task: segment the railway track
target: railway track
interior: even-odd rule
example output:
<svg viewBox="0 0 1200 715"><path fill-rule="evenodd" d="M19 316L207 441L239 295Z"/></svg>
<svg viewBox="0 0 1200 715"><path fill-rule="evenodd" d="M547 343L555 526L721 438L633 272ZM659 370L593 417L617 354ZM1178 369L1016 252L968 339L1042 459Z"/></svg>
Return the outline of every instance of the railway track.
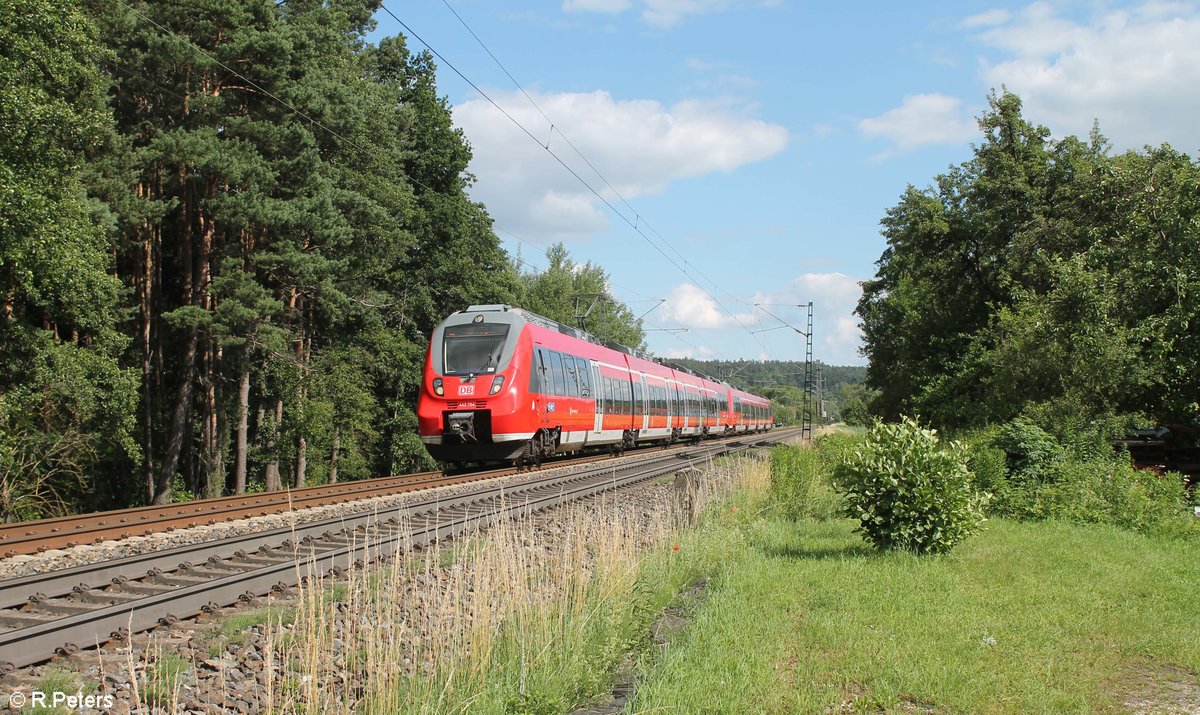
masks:
<svg viewBox="0 0 1200 715"><path fill-rule="evenodd" d="M427 472L401 476L386 477L290 490L205 499L176 504L134 508L0 525L0 558L40 553L52 549L68 548L80 545L218 523L349 501L485 480L517 473L513 467L463 473ZM604 458L593 456L559 462L554 466L584 463Z"/></svg>
<svg viewBox="0 0 1200 715"><path fill-rule="evenodd" d="M423 546L476 528L667 474L720 456L788 439L793 433L782 431L768 435L728 440L671 452L649 452L645 459L618 465L603 463L584 466L581 471L563 475L532 475L521 484L486 486L455 496L432 497L385 511L377 510L196 544L48 573L21 577L0 583L0 674L111 641L127 640L131 634L292 587L307 577L339 572L354 565L386 559L404 549ZM485 478L475 473L470 480Z"/></svg>

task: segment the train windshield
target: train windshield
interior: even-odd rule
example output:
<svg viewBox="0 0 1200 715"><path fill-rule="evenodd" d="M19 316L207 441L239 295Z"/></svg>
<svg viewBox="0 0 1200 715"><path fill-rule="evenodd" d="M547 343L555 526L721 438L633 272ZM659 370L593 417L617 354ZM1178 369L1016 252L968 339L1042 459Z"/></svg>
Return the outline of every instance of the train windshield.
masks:
<svg viewBox="0 0 1200 715"><path fill-rule="evenodd" d="M450 326L445 328L443 352L444 360L444 374L468 374L491 373L498 371L500 358L505 344L509 328L507 324L473 323L466 325Z"/></svg>

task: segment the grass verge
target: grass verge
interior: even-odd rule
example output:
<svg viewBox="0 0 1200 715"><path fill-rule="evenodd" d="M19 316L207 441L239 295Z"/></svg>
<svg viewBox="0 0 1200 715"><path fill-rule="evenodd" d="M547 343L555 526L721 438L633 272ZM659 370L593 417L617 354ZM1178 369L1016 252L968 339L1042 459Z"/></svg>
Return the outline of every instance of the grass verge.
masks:
<svg viewBox="0 0 1200 715"><path fill-rule="evenodd" d="M1152 538L1113 527L991 521L986 531L944 557L918 557L902 552L874 553L855 535L851 520L818 522L765 518L748 527L745 539L733 540L691 629L659 656L645 659L634 712L734 712L1123 712L1154 698L1154 689L1180 689L1195 698L1200 659L1200 620L1196 619L1200 572L1194 542Z"/></svg>

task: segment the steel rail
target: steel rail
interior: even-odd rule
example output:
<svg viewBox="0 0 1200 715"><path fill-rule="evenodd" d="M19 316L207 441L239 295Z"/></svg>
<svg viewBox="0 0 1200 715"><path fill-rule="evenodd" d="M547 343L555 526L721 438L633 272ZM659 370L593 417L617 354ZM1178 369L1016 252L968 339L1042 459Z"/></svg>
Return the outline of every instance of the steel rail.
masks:
<svg viewBox="0 0 1200 715"><path fill-rule="evenodd" d="M179 546L98 563L88 564L0 581L0 609L19 607L31 601L104 587L118 579L140 578L151 572L173 570L207 562L214 558L228 558L237 552L251 553L270 546L316 538L328 533L359 529L387 516L411 515L444 508L460 508L479 501L482 495L490 494L496 488L485 488L462 494L430 497L421 501L384 510L372 508L357 513ZM587 471L573 474L537 476L524 483L505 487L511 491L543 484L563 484L587 476ZM668 455L653 455L647 459L667 461L681 458L676 452Z"/></svg>
<svg viewBox="0 0 1200 715"><path fill-rule="evenodd" d="M515 467L461 473L425 472L399 476L383 477L287 490L201 499L182 503L133 508L59 517L0 525L0 558L39 553L48 550L197 526L255 516L283 513L300 509L442 486L455 485L515 474ZM555 466L585 463L605 458L603 455L556 461Z"/></svg>
<svg viewBox="0 0 1200 715"><path fill-rule="evenodd" d="M74 546L84 543L96 543L109 539L148 534L170 529L229 521L245 516L264 515L313 506L322 506L339 501L373 496L490 478L512 470L491 470L467 475L446 476L440 472L429 472L397 477L387 477L273 492L198 500L177 504L134 508L16 523L0 526L0 557L41 552L48 549Z"/></svg>
<svg viewBox="0 0 1200 715"><path fill-rule="evenodd" d="M522 513L539 510L683 468L696 462L754 446L736 441L701 447L689 452L654 456L633 464L600 466L570 475L537 477L521 484L487 488L443 499L431 499L382 512L374 511L133 557L106 564L83 566L52 574L29 576L0 584L0 602L8 609L24 605L13 618L18 622L44 619L0 634L0 672L38 662L139 631L295 585L307 575L322 575L355 562L391 557L406 544L421 545ZM50 620L33 614L62 593L70 593L70 602L49 608L65 616ZM146 585L128 584L129 576L149 572ZM108 593L92 593L106 583L114 584ZM787 438L786 434L773 435L772 442ZM188 556L205 562L195 567ZM137 592L161 591L138 597Z"/></svg>

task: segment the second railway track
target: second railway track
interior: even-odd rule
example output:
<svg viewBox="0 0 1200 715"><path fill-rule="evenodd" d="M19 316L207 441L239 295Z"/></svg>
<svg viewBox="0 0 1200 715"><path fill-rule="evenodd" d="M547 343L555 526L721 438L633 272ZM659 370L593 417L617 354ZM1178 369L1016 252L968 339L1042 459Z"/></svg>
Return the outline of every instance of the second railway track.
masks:
<svg viewBox="0 0 1200 715"><path fill-rule="evenodd" d="M650 453L645 459L618 465L603 462L566 475L532 475L522 483L484 487L453 496L434 497L387 510L377 510L195 544L0 582L0 673L113 640L124 640L131 634L296 585L303 578L389 557L403 549L422 546L475 528L677 471L683 467L792 436L784 432L758 438L746 437L668 453Z"/></svg>

